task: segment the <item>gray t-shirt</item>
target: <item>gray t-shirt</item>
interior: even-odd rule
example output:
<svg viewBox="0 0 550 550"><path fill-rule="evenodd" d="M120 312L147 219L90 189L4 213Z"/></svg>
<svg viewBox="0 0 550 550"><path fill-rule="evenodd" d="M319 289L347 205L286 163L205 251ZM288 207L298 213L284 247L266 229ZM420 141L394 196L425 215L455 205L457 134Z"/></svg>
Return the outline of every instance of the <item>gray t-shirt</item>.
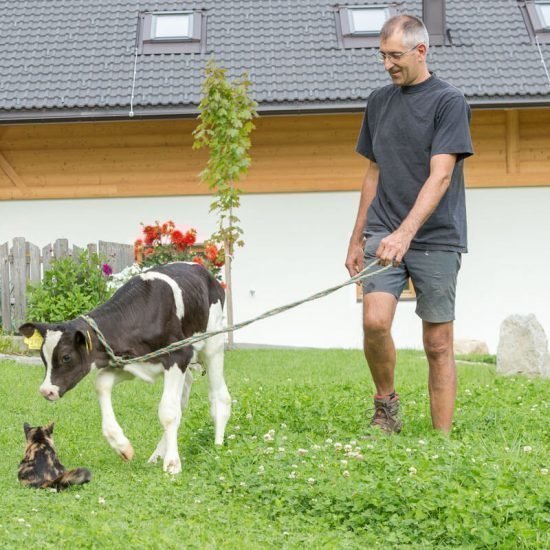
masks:
<svg viewBox="0 0 550 550"><path fill-rule="evenodd" d="M411 243L411 248L428 250L467 251L467 237L463 162L473 151L469 129L470 111L462 92L433 75L418 85L400 87L392 84L376 90L369 96L356 150L360 154L377 163L380 173L376 195L368 209L365 233L392 232L397 229L413 207L420 190L430 174L430 161L432 156L438 154L456 154L457 160L449 187L435 210L418 232Z"/></svg>

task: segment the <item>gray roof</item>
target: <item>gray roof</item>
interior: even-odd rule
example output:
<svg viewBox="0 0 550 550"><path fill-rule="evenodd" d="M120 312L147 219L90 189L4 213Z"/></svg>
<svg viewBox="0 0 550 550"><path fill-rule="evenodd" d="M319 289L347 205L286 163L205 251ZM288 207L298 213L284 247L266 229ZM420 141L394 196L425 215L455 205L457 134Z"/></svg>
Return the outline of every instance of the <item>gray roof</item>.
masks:
<svg viewBox="0 0 550 550"><path fill-rule="evenodd" d="M234 77L248 71L261 112L361 110L371 90L390 82L382 66L374 61L373 48L341 49L337 43L333 0L184 0L57 0L0 0L2 48L0 58L0 120L128 117L133 80L138 16L139 11L186 9L205 9L208 15L206 53L138 55L136 67L134 109L136 117L196 114L205 63L211 56ZM496 106L529 104L550 105L550 86L537 46L531 43L516 0L447 0L447 19L452 45L431 47L429 68L463 91L471 104ZM421 0L405 0L397 4L398 11L421 16ZM542 44L542 53L550 66L550 45ZM361 4L382 4L381 0L361 0Z"/></svg>

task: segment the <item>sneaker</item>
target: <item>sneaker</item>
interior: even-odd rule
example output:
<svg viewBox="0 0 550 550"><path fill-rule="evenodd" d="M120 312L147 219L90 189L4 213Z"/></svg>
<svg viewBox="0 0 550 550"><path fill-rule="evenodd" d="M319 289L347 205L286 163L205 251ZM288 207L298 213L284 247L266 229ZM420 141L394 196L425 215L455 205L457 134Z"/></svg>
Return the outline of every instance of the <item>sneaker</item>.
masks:
<svg viewBox="0 0 550 550"><path fill-rule="evenodd" d="M400 404L399 397L396 393L393 398L387 397L383 397L379 398L375 396L374 401L374 407L375 411L371 421L371 426L375 426L387 433L399 433L402 428L402 422L399 418L399 408Z"/></svg>

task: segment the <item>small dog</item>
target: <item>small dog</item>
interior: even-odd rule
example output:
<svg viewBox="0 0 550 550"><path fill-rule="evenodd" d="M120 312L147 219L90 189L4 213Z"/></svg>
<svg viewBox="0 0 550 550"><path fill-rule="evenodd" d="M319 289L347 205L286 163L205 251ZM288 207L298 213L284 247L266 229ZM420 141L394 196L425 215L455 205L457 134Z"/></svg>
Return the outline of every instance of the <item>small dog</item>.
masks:
<svg viewBox="0 0 550 550"><path fill-rule="evenodd" d="M52 437L54 424L51 423L43 427L32 427L26 422L24 428L27 444L24 457L18 468L18 479L25 486L36 488L53 488L59 492L71 486L88 483L91 479L91 472L85 468L78 468L67 472L60 462L56 454Z"/></svg>

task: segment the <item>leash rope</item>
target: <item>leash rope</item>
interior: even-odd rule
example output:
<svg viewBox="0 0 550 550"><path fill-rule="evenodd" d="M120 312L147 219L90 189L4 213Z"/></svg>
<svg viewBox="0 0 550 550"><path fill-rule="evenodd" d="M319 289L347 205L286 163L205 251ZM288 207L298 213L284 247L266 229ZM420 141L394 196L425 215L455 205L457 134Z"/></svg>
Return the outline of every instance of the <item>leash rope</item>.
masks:
<svg viewBox="0 0 550 550"><path fill-rule="evenodd" d="M312 301L328 295L343 287L357 282L380 273L391 267L391 264L370 272L367 271L379 261L375 260L369 264L360 272L342 284L332 287L295 302L269 310L261 315L225 328L208 332L199 333L185 339L172 343L165 347L145 355L133 358L125 358L116 355L96 323L94 319L87 315L81 315L80 317L85 320L97 335L100 342L104 347L110 359L113 366L121 366L137 362L143 362L181 349L185 347L217 335L232 332L258 321L286 311L304 303Z"/></svg>

